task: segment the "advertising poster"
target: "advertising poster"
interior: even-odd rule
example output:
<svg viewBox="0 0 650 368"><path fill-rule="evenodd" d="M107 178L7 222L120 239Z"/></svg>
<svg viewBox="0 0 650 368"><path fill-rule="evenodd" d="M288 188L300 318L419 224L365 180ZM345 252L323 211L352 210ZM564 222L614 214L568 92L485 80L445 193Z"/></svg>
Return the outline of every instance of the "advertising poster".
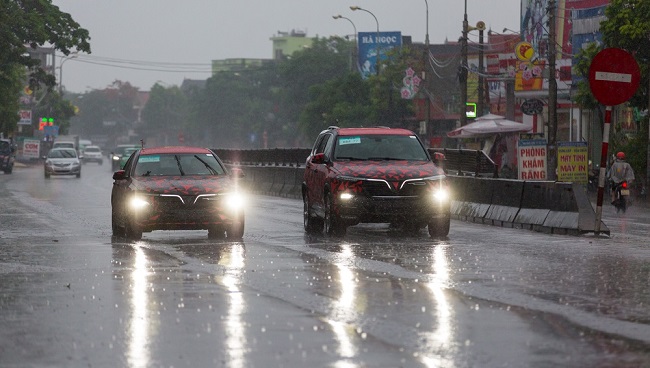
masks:
<svg viewBox="0 0 650 368"><path fill-rule="evenodd" d="M520 139L517 146L518 164L518 176L519 180L547 180L547 151L546 140L542 139Z"/></svg>
<svg viewBox="0 0 650 368"><path fill-rule="evenodd" d="M19 114L20 118L18 125L32 125L32 110L19 110Z"/></svg>
<svg viewBox="0 0 650 368"><path fill-rule="evenodd" d="M558 181L565 182L572 182L582 184L588 184L588 147L587 142L558 142L558 174Z"/></svg>
<svg viewBox="0 0 650 368"><path fill-rule="evenodd" d="M24 158L33 159L39 159L40 141L38 140L30 140L26 139L23 143L23 156Z"/></svg>
<svg viewBox="0 0 650 368"><path fill-rule="evenodd" d="M358 32L358 47L359 51L358 56L359 60L358 61L361 68L361 74L364 79L369 77L369 76L377 73L377 55L379 52L379 60L386 60L388 51L396 47L401 47L402 41L401 32Z"/></svg>

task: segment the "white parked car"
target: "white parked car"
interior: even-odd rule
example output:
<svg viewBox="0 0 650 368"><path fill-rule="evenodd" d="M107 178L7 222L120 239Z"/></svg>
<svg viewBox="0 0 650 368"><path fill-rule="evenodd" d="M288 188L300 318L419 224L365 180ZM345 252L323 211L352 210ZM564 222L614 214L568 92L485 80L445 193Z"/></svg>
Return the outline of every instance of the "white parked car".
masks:
<svg viewBox="0 0 650 368"><path fill-rule="evenodd" d="M84 150L82 155L82 159L83 163L94 162L96 162L100 165L102 165L104 160L103 155L100 146L90 145L90 146L86 146Z"/></svg>

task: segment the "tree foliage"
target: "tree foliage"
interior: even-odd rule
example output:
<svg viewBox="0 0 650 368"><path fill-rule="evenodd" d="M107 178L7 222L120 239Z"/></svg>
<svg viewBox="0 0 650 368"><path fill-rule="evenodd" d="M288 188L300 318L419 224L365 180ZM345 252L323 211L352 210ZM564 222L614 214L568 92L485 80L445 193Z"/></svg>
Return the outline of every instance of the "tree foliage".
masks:
<svg viewBox="0 0 650 368"><path fill-rule="evenodd" d="M606 20L601 23L601 29L606 47L616 47L624 49L632 53L640 66L642 76L640 88L628 103L633 107L642 110L650 110L650 105L648 101L650 97L650 1L644 0L611 0L605 11ZM613 152L620 150L624 151L638 178L645 178L647 174L648 124L650 113L646 113L645 121L640 124L640 128L636 135L629 136L620 134L616 136L612 146Z"/></svg>
<svg viewBox="0 0 650 368"><path fill-rule="evenodd" d="M636 94L630 102L632 106L643 108L647 108L650 79L649 67L650 65L650 1L644 0L611 0L605 11L606 20L601 23L601 31L603 35L603 41L607 47L615 47L624 49L632 53L638 62L642 70L642 79L641 86Z"/></svg>
<svg viewBox="0 0 650 368"><path fill-rule="evenodd" d="M187 112L188 104L185 96L177 86L166 88L157 83L150 89L149 98L142 112L142 119L144 124L143 131L149 135L162 131L172 131L176 132L183 129L187 122Z"/></svg>
<svg viewBox="0 0 650 368"><path fill-rule="evenodd" d="M67 55L74 49L84 52L90 52L89 33L73 20L69 14L60 11L58 7L52 4L51 0L0 0L0 77L0 91L3 106L0 110L0 126L5 133L13 132L18 120L17 109L17 102L5 104L6 100L19 101L20 92L25 85L29 85L32 90L36 91L43 85L50 89L56 84L55 76L46 72L38 60L31 58L27 51L42 46L48 46Z"/></svg>

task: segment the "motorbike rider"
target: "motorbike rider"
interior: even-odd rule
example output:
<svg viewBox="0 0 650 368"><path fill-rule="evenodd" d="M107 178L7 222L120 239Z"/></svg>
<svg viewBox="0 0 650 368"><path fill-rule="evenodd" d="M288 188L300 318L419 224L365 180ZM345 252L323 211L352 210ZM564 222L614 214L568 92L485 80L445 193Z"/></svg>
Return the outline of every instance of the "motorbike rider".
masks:
<svg viewBox="0 0 650 368"><path fill-rule="evenodd" d="M616 197L616 188L621 182L626 181L630 184L635 179L633 170L630 164L625 161L625 152L617 152L615 161L612 164L610 168L608 177L611 183L611 197L611 203L614 204Z"/></svg>

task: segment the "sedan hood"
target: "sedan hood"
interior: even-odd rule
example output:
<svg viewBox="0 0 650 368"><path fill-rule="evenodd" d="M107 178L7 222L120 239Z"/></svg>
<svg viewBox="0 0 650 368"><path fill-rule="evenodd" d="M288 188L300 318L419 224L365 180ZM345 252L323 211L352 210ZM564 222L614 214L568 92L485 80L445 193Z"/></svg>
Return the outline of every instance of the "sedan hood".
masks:
<svg viewBox="0 0 650 368"><path fill-rule="evenodd" d="M442 175L444 175L444 171L433 163L429 161L390 161L365 161L335 162L334 169L344 176L363 178L382 179L390 182L395 181L400 181Z"/></svg>
<svg viewBox="0 0 650 368"><path fill-rule="evenodd" d="M166 177L142 177L134 178L132 182L133 187L136 191L157 194L197 195L200 194L213 194L233 190L235 187L233 181L227 176L216 176L208 179L204 176L168 176Z"/></svg>

